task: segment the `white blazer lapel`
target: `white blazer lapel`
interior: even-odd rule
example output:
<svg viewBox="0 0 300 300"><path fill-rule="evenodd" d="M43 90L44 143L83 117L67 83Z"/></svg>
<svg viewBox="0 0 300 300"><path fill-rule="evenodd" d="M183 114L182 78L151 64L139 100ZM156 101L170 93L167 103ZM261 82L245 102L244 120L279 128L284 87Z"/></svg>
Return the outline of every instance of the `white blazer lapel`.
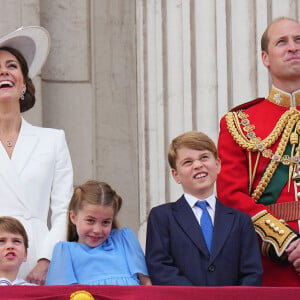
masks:
<svg viewBox="0 0 300 300"><path fill-rule="evenodd" d="M34 127L28 123L22 118L22 122L19 136L12 156L12 160L15 165L16 170L18 174L19 175L20 175L27 162L28 162L35 148L38 141L38 138L32 129Z"/></svg>
<svg viewBox="0 0 300 300"><path fill-rule="evenodd" d="M11 192L15 194L17 198L24 207L26 207L26 203L22 189L22 188L15 166L7 154L6 151L1 143L0 144L0 175L3 179L3 180L9 188Z"/></svg>

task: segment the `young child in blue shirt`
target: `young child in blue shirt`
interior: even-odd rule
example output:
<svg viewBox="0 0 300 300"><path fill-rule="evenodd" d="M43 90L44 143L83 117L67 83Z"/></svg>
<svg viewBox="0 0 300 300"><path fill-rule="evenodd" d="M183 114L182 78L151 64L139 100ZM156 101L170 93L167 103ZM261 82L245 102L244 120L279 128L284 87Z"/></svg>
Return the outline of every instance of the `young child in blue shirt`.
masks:
<svg viewBox="0 0 300 300"><path fill-rule="evenodd" d="M118 229L116 216L120 209L122 204L122 198L106 183L91 180L81 185L76 188L72 197L69 207L68 234L67 238L68 242L60 242L55 246L49 268L46 280L46 285L62 285L79 284L102 285L147 285L151 284L148 274L143 251L133 231L127 228Z"/></svg>

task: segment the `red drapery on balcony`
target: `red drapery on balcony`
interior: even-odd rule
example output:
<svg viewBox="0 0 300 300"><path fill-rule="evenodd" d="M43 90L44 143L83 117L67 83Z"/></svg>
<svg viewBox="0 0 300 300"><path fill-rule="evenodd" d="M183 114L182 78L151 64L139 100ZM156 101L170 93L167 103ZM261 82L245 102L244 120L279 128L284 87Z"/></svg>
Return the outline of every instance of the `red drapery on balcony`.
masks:
<svg viewBox="0 0 300 300"><path fill-rule="evenodd" d="M70 295L75 292L81 290L87 291L93 295L94 299L109 300L168 300L180 299L189 300L210 300L215 299L230 300L234 299L251 300L269 299L276 300L300 299L300 288L288 287L281 287L277 288L271 287L179 287L157 286L98 286L75 285L71 286L0 286L0 299L11 300L27 299L42 300L47 300L52 299L63 300L70 299Z"/></svg>

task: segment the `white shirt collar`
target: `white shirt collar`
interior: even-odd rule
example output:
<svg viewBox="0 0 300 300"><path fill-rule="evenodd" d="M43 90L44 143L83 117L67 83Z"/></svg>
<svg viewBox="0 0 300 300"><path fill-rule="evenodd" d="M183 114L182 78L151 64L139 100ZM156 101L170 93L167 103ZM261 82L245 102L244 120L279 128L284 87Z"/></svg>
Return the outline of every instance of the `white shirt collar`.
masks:
<svg viewBox="0 0 300 300"><path fill-rule="evenodd" d="M201 201L206 201L209 205L212 210L215 211L216 199L215 195L213 194L208 197L205 199L199 199L189 194L185 193L184 192L184 196L186 200L192 209L195 206L196 202Z"/></svg>
<svg viewBox="0 0 300 300"><path fill-rule="evenodd" d="M21 278L18 278L18 277L13 281L12 282L8 279L4 277L1 277L0 280L0 285L34 285L36 284L32 284L26 281Z"/></svg>

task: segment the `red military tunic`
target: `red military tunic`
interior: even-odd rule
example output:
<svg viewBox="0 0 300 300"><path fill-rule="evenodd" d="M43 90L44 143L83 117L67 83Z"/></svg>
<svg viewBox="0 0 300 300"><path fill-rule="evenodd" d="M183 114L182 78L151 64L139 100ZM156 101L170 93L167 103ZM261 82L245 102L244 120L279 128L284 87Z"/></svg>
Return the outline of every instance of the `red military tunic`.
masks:
<svg viewBox="0 0 300 300"><path fill-rule="evenodd" d="M285 255L284 251L299 232L300 207L298 201L298 194L300 200L300 182L296 180L298 174L300 155L299 139L300 133L300 90L291 95L273 87L267 99L257 99L234 109L221 119L218 147L219 154L221 161L221 172L218 177L217 182L218 198L225 204L248 213L252 218L255 229L262 241L262 247L264 271L263 286L300 286L300 277L291 264L273 259L277 256L284 260ZM268 256L270 247L276 255Z"/></svg>

